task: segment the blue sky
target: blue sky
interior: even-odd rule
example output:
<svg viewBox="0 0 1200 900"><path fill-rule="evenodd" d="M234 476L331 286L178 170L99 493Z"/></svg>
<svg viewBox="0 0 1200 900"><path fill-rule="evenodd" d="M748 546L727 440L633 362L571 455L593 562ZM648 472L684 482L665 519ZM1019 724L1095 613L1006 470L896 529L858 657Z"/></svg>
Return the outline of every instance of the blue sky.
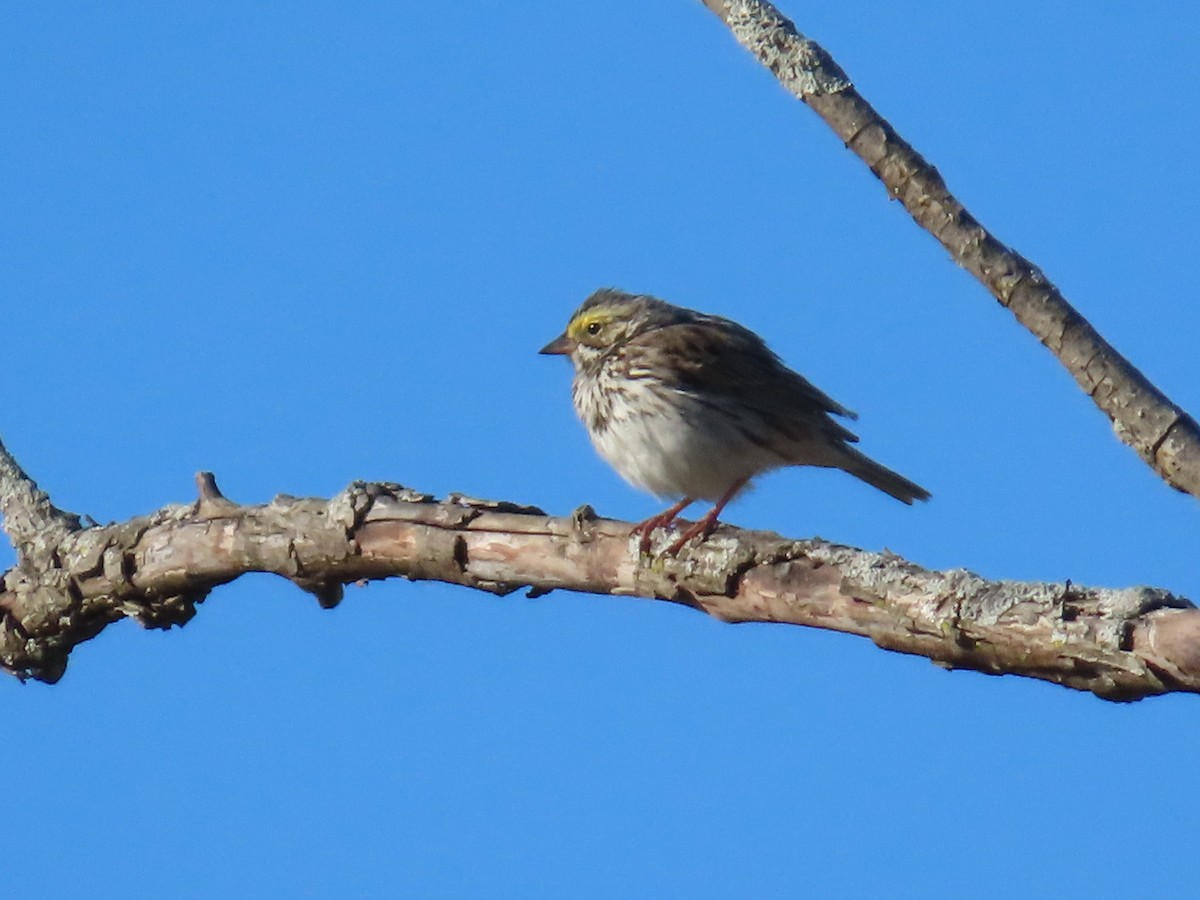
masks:
<svg viewBox="0 0 1200 900"><path fill-rule="evenodd" d="M762 333L786 360L859 414L863 449L933 490L933 502L911 510L835 472L774 473L727 512L732 523L897 552L927 567L966 567L987 576L1115 586L1149 583L1199 598L1197 501L1170 491L1124 446L1056 362L927 237L813 115L787 96L699 2L510 4L117 3L93 7L45 1L0 10L1 294L5 319L3 440L60 505L108 522L193 498L192 473L211 468L231 499L263 503L276 493L328 496L358 477L532 503L561 514L586 501L610 517L642 519L659 505L623 484L594 454L570 409L567 364L535 355L589 291L611 284L735 318ZM59 686L0 684L8 750L6 890L57 896L462 895L512 896L1081 895L1181 895L1194 889L1197 699L1175 696L1122 707L1033 681L943 671L844 636L778 626L727 626L666 604L555 593L537 601L399 581L356 590L332 613L282 581L260 575L216 591L186 629L154 634L124 622L79 649ZM785 5L984 222L1042 267L1095 324L1182 406L1200 412L1200 308L1194 301L1199 10L1167 3L1100 7L1014 0L1003 13L975 3Z"/></svg>

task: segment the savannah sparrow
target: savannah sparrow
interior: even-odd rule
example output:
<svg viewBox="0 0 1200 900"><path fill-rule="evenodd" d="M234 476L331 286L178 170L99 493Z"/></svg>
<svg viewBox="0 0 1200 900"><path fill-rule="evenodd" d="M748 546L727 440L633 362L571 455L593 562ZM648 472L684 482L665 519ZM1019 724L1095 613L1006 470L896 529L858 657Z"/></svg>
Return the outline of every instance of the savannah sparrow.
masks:
<svg viewBox="0 0 1200 900"><path fill-rule="evenodd" d="M632 533L641 535L641 550L648 553L653 529L671 524L685 507L699 498L715 502L713 509L684 532L666 551L674 555L689 539L710 535L724 506L757 475L782 466L807 465L841 469L907 504L930 497L929 492L849 446L858 438L830 416L857 417L784 364L756 334L734 322L675 306L650 296L603 288L588 298L572 316L564 333L540 350L543 355L569 355L574 367L573 404L599 454L627 481L661 497L681 498L667 510L638 524Z"/></svg>

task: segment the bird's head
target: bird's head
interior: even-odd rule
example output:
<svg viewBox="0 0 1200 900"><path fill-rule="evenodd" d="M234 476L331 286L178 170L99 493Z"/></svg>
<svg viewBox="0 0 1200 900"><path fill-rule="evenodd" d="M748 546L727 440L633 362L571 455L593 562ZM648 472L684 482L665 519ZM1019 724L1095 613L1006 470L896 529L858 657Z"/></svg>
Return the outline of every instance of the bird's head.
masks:
<svg viewBox="0 0 1200 900"><path fill-rule="evenodd" d="M601 289L590 296L572 315L565 331L538 352L545 355L569 355L577 368L596 360L640 334L687 319L688 311L646 295L632 295L613 289Z"/></svg>

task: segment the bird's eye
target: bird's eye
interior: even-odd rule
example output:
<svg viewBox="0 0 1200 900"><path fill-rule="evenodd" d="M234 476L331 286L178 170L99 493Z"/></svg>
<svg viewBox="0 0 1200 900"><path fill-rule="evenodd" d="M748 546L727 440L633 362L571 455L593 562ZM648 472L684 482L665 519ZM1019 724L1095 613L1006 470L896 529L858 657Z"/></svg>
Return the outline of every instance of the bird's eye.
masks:
<svg viewBox="0 0 1200 900"><path fill-rule="evenodd" d="M586 326L586 330L589 335L596 336L601 330L601 325L599 322L593 321Z"/></svg>

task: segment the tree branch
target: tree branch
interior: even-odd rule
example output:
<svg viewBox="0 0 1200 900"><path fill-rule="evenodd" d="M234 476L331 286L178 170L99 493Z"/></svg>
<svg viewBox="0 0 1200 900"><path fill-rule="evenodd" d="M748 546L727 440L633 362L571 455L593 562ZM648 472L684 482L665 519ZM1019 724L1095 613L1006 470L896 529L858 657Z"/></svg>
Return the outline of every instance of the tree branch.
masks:
<svg viewBox="0 0 1200 900"><path fill-rule="evenodd" d="M19 560L43 556L69 534L81 527L78 515L60 510L51 503L49 498L24 471L0 441L0 525L9 537L17 551Z"/></svg>
<svg viewBox="0 0 1200 900"><path fill-rule="evenodd" d="M919 154L865 100L825 50L797 31L794 25L766 0L701 0L727 24L738 41L775 75L785 88L812 108L903 204L910 215L1061 361L1083 390L1110 419L1118 438L1131 447L1171 486L1200 498L1200 429L1195 420L1162 393L1083 318L1036 266L991 235L950 192L936 169Z"/></svg>
<svg viewBox="0 0 1200 900"><path fill-rule="evenodd" d="M241 506L222 497L210 475L200 474L200 499L192 506L174 506L127 522L66 533L50 557L54 565L39 574L20 568L7 573L0 603L8 615L0 626L0 665L13 674L53 682L63 675L70 650L124 616L161 629L187 622L210 590L247 572L269 572L288 578L330 608L341 599L343 584L397 576L459 584L502 595L526 587L534 597L559 588L605 595L636 596L684 604L727 622L777 622L811 626L870 637L879 647L927 657L942 666L1039 678L1120 701L1173 691L1200 692L1200 611L1186 600L1157 589L1099 590L1070 585L987 581L965 571L931 572L889 554L870 553L817 540L798 541L726 527L677 558L640 556L628 523L599 519L586 506L569 518L548 517L538 509L453 495L443 503L396 485L355 483L331 500L278 497L268 505ZM670 538L658 534L656 552Z"/></svg>

